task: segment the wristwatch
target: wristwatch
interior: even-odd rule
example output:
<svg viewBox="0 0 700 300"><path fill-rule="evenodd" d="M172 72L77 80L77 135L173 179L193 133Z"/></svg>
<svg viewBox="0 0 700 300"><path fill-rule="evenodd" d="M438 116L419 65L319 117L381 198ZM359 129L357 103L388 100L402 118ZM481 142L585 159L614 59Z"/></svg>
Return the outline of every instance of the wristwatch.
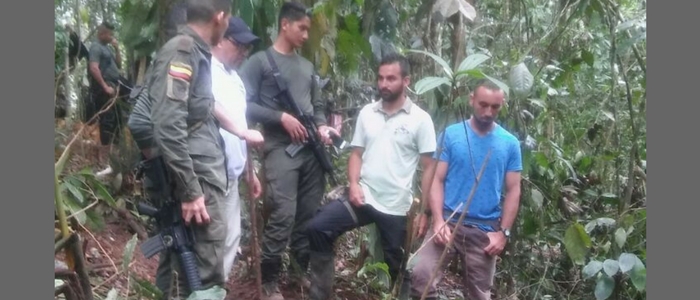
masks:
<svg viewBox="0 0 700 300"><path fill-rule="evenodd" d="M510 230L506 228L505 228L501 230L504 234L507 239L509 239L511 235Z"/></svg>

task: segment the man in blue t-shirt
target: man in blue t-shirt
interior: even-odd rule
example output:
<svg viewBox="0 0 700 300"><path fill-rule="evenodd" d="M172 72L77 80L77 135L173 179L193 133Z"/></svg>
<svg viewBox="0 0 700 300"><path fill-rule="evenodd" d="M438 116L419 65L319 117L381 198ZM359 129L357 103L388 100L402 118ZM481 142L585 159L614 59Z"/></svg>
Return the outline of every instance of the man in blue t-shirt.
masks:
<svg viewBox="0 0 700 300"><path fill-rule="evenodd" d="M465 264L464 296L470 299L490 300L497 257L505 246L519 206L521 173L522 168L520 144L516 137L497 124L495 120L505 100L504 91L488 81L483 81L474 89L469 102L474 109L472 117L467 121L448 126L438 138L439 149L436 153L439 157L433 181L429 193L429 208L426 212L426 217L419 220L422 230L427 223L427 217L432 215L432 227L426 234L426 244L417 256L417 263L412 272L411 295L419 298L427 286L427 299L437 299L437 286L441 279L443 272L439 270L433 282L428 282L435 268L444 268L456 254L461 255ZM490 149L491 154L469 207L465 206L485 158ZM442 266L437 266L438 260L452 235L454 235L453 250L448 253ZM462 227L456 224L464 209L468 209ZM502 207L501 196L504 186L506 191Z"/></svg>

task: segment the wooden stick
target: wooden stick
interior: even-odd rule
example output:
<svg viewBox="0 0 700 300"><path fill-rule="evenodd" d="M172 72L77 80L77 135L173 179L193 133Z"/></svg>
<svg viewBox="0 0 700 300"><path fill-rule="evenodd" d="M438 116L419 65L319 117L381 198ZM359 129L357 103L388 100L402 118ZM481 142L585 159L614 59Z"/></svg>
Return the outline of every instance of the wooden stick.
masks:
<svg viewBox="0 0 700 300"><path fill-rule="evenodd" d="M246 174L248 185L248 196L250 200L250 211L252 234L253 241L252 242L252 250L254 258L254 262L256 273L256 286L258 294L258 299L262 298L262 279L260 257L260 251L258 241L257 211L257 201L253 194L252 184L255 174L253 168L251 147L248 147L246 165Z"/></svg>
<svg viewBox="0 0 700 300"><path fill-rule="evenodd" d="M475 185L472 188L470 194L468 198L465 206L456 225L455 229L452 233L449 240L442 253L440 258L433 271L427 285L424 289L420 300L424 300L427 295L429 288L437 273L441 268L443 262L446 256L447 251L452 247L457 230L461 226L469 208L469 206L474 196L482 175L490 158L491 152L490 149L487 153L478 175L477 176Z"/></svg>

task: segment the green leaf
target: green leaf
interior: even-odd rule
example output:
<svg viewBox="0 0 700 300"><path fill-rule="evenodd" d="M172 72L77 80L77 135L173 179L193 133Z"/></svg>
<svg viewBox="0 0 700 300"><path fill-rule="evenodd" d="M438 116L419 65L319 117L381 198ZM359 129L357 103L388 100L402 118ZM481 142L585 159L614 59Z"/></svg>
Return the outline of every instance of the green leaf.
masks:
<svg viewBox="0 0 700 300"><path fill-rule="evenodd" d="M615 119L612 113L607 111L602 111L603 114L610 120L614 122L615 120Z"/></svg>
<svg viewBox="0 0 700 300"><path fill-rule="evenodd" d="M615 260L610 259L606 259L603 263L603 269L606 274L611 277L613 277L619 270L619 263Z"/></svg>
<svg viewBox="0 0 700 300"><path fill-rule="evenodd" d="M504 91L504 94L507 95L510 93L510 89L508 85L501 81L485 74L484 75L485 77L492 82L498 86L499 86L500 89Z"/></svg>
<svg viewBox="0 0 700 300"><path fill-rule="evenodd" d="M415 85L415 94L421 95L427 92L444 84L446 85L450 85L450 79L443 77L438 77L428 76L430 77L425 77L419 81Z"/></svg>
<svg viewBox="0 0 700 300"><path fill-rule="evenodd" d="M631 253L622 253L618 259L618 261L620 266L620 270L622 273L626 273L633 269L638 259L636 255Z"/></svg>
<svg viewBox="0 0 700 300"><path fill-rule="evenodd" d="M603 274L598 278L595 288L594 293L597 300L604 300L608 298L612 295L615 285L615 283L613 279Z"/></svg>
<svg viewBox="0 0 700 300"><path fill-rule="evenodd" d="M123 255L123 262L122 264L123 272L127 273L128 272L128 268L131 262L133 255L133 254L138 238L137 234L134 234L130 240L127 243L124 250Z"/></svg>
<svg viewBox="0 0 700 300"><path fill-rule="evenodd" d="M451 80L453 77L453 73L448 63L442 58L434 54L421 50L407 50L410 52L418 53L426 55L430 57L443 67L444 72L446 73L448 78Z"/></svg>
<svg viewBox="0 0 700 300"><path fill-rule="evenodd" d="M591 248L591 241L583 226L577 223L574 223L566 230L564 238L564 244L566 248L567 252L569 256L575 264L582 265L585 263L585 259L588 252L590 246Z"/></svg>
<svg viewBox="0 0 700 300"><path fill-rule="evenodd" d="M621 248L623 247L625 243L627 238L627 234L625 230L626 229L619 227L615 232L614 237L615 235L615 240L619 248Z"/></svg>
<svg viewBox="0 0 700 300"><path fill-rule="evenodd" d="M534 83L534 78L523 61L511 69L509 80L510 80L510 84L516 97L522 98L528 95Z"/></svg>
<svg viewBox="0 0 700 300"><path fill-rule="evenodd" d="M604 193L600 196L602 197L607 198L617 198L617 195L612 193Z"/></svg>
<svg viewBox="0 0 700 300"><path fill-rule="evenodd" d="M591 67L593 67L595 59L594 58L594 54L591 52L587 50L583 50L581 54L583 60Z"/></svg>
<svg viewBox="0 0 700 300"><path fill-rule="evenodd" d="M102 184L98 179L94 178L91 178L91 183L96 191L96 194L98 198L102 200L107 202L111 207L115 207L117 206L116 202L105 186L106 185Z"/></svg>
<svg viewBox="0 0 700 300"><path fill-rule="evenodd" d="M535 189L532 189L531 192L532 195L531 196L533 203L538 210L542 208L543 204L544 198L542 194L539 190Z"/></svg>
<svg viewBox="0 0 700 300"><path fill-rule="evenodd" d="M646 284L646 269L643 263L639 258L635 256L636 258L636 262L633 268L629 274L631 280L636 289L641 292L645 290Z"/></svg>
<svg viewBox="0 0 700 300"><path fill-rule="evenodd" d="M458 72L464 72L475 69L484 62L489 59L490 59L490 57L484 54L479 53L475 53L468 56L461 62L458 68Z"/></svg>
<svg viewBox="0 0 700 300"><path fill-rule="evenodd" d="M606 217L602 217L597 219L596 219L589 222L585 227L586 232L588 233L592 232L595 228L599 226L602 227L610 227L614 226L616 222L614 219Z"/></svg>
<svg viewBox="0 0 700 300"><path fill-rule="evenodd" d="M546 105L545 104L542 100L536 99L528 99L528 100L530 103L543 109L546 109Z"/></svg>
<svg viewBox="0 0 700 300"><path fill-rule="evenodd" d="M596 275L603 267L603 263L599 261L595 260L592 260L582 269L583 279L587 279L592 277Z"/></svg>

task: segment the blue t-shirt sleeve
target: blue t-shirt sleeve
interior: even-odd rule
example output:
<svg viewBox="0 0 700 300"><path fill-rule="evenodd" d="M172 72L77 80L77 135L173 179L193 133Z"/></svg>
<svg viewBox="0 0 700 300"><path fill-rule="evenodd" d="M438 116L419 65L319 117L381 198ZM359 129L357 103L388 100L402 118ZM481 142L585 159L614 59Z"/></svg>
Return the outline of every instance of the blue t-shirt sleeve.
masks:
<svg viewBox="0 0 700 300"><path fill-rule="evenodd" d="M433 156L433 158L442 161L448 162L449 160L450 155L449 148L446 146L449 145L448 140L449 135L446 134L446 130L445 129L437 138L437 147L436 152ZM438 157L439 154L439 159Z"/></svg>
<svg viewBox="0 0 700 300"><path fill-rule="evenodd" d="M509 159L508 158L507 172L517 172L522 171L523 167L522 166L522 157L520 143L516 140L511 143Z"/></svg>

